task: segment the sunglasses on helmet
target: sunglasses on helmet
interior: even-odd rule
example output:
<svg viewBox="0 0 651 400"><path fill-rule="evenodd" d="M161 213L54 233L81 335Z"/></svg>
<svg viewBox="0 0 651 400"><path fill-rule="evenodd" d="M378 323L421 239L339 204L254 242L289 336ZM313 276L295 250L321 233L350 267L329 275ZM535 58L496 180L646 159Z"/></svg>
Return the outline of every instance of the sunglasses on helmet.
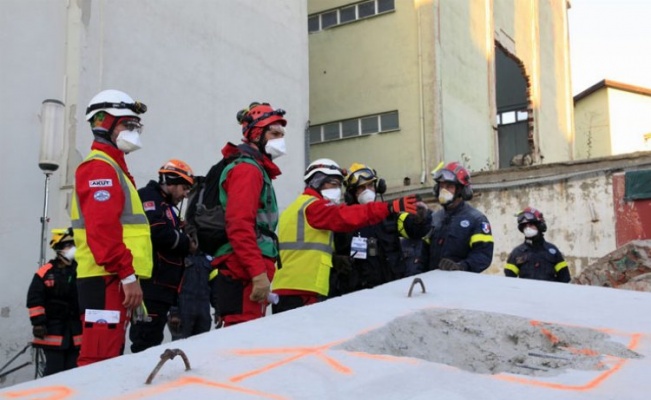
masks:
<svg viewBox="0 0 651 400"><path fill-rule="evenodd" d="M517 215L517 220L519 224L525 223L528 222L534 222L540 220L532 213L528 212L524 212Z"/></svg>

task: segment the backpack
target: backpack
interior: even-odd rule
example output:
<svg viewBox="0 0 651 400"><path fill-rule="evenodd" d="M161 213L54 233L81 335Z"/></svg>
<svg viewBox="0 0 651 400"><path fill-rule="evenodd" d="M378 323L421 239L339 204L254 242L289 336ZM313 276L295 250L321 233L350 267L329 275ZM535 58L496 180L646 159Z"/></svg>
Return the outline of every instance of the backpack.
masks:
<svg viewBox="0 0 651 400"><path fill-rule="evenodd" d="M185 216L186 223L185 230L197 243L200 250L207 254L212 255L217 251L217 249L228 242L225 226L225 213L219 197L219 182L222 174L225 168L232 159L222 159L216 164L212 166L206 176L196 176L194 185L188 196L188 206Z"/></svg>

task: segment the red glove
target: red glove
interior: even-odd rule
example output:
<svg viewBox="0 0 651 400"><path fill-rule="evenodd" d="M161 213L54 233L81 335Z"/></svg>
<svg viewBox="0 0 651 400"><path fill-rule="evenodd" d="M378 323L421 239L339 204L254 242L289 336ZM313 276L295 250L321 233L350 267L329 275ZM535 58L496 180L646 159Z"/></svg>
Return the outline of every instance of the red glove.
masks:
<svg viewBox="0 0 651 400"><path fill-rule="evenodd" d="M389 211L392 213L397 213L406 212L412 214L417 214L417 203L418 201L415 195L410 195L400 198L396 199L389 203L388 202Z"/></svg>

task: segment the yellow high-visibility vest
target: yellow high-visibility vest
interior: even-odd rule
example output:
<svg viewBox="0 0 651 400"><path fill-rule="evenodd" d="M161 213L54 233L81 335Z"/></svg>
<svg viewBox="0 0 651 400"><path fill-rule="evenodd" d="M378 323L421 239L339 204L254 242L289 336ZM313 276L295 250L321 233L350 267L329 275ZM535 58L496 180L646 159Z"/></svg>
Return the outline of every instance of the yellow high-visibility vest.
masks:
<svg viewBox="0 0 651 400"><path fill-rule="evenodd" d="M272 290L286 289L310 291L324 296L328 295L329 289L330 271L332 267L332 254L334 250L333 241L334 235L332 231L315 229L306 222L305 210L308 205L318 198L303 194L296 199L280 216L279 228L280 255L282 263L282 268L277 270L272 283Z"/></svg>
<svg viewBox="0 0 651 400"><path fill-rule="evenodd" d="M100 160L109 164L115 169L125 196L125 203L120 219L123 230L123 242L133 257L133 265L136 275L142 278L151 278L153 266L153 254L149 224L136 188L118 164L106 153L98 150L94 150L85 158L84 163L93 160ZM81 278L110 275L103 266L98 265L88 245L86 227L86 222L79 207L79 200L76 191L72 199L71 216L75 245L77 249L75 255L78 264L76 277Z"/></svg>

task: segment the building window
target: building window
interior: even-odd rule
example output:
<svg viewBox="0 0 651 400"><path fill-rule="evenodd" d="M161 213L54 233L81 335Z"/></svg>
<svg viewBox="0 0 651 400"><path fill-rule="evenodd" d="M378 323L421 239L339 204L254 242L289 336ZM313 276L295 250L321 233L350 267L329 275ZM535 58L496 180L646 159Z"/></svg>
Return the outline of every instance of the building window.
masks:
<svg viewBox="0 0 651 400"><path fill-rule="evenodd" d="M503 112L497 114L496 121L498 125L506 125L515 123L520 122L527 121L529 117L529 112L525 109L526 110L508 111Z"/></svg>
<svg viewBox="0 0 651 400"><path fill-rule="evenodd" d="M308 33L316 32L340 25L371 17L395 11L395 0L371 0L353 4L349 4L336 9L326 11L308 16Z"/></svg>
<svg viewBox="0 0 651 400"><path fill-rule="evenodd" d="M309 140L310 144L314 144L336 140L345 139L399 130L399 116L397 111L394 111L385 113L355 118L325 124L309 126Z"/></svg>

